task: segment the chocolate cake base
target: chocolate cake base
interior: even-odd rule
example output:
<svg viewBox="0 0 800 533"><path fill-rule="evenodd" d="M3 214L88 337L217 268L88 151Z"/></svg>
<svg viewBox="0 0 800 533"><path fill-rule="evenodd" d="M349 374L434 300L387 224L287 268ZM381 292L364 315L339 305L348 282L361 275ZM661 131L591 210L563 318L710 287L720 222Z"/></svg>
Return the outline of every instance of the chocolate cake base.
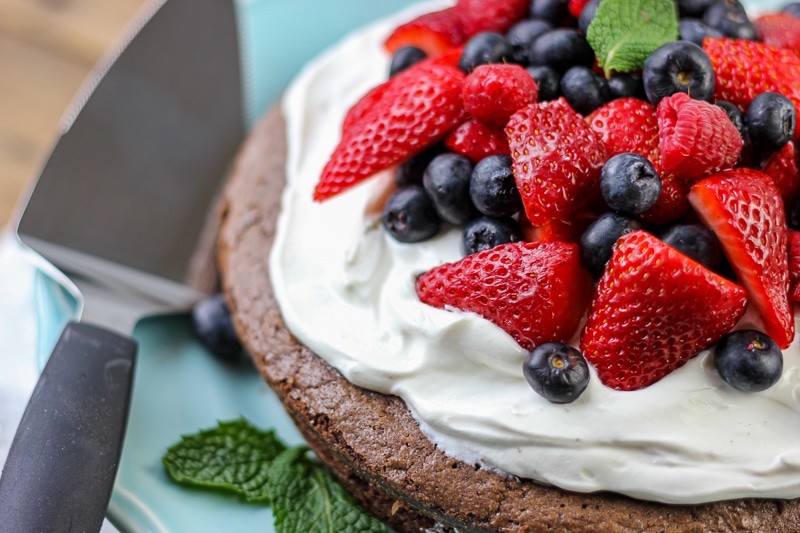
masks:
<svg viewBox="0 0 800 533"><path fill-rule="evenodd" d="M264 117L244 144L233 166L226 192L218 247L223 286L240 336L267 383L275 390L294 422L323 462L363 506L401 532L437 531L482 532L561 532L580 531L607 532L792 532L800 530L800 500L740 500L699 505L669 505L642 501L610 493L578 494L487 470L446 455L427 439L401 399L365 390L348 382L339 373L297 341L286 328L270 286L268 262L283 187L286 150L283 119L277 107Z"/></svg>

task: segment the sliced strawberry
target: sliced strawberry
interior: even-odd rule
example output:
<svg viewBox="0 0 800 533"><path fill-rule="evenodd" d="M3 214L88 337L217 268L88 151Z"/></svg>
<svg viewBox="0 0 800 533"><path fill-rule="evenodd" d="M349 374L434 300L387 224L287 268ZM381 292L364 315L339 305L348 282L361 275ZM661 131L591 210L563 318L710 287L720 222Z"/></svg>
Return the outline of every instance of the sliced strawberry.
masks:
<svg viewBox="0 0 800 533"><path fill-rule="evenodd" d="M344 119L342 126L342 132L343 136L355 128L355 124L361 120L366 115L384 98L384 94L388 88L393 84L388 82L379 85L373 88L361 97L348 111Z"/></svg>
<svg viewBox="0 0 800 533"><path fill-rule="evenodd" d="M481 32L490 32L505 33L512 25L521 20L527 15L531 0L458 0L456 6L461 17L464 30L467 36L472 36Z"/></svg>
<svg viewBox="0 0 800 533"><path fill-rule="evenodd" d="M536 227L532 226L528 220L519 221L523 234L523 240L530 242L565 242L578 244L581 236L592 222L598 217L589 211L582 211L572 216L570 219L562 220L554 219L540 226Z"/></svg>
<svg viewBox="0 0 800 533"><path fill-rule="evenodd" d="M425 14L397 27L384 42L384 46L389 53L393 54L399 49L405 46L415 46L423 50L429 57L438 56L453 47L463 44L466 38L459 10L454 7L446 8L446 9Z"/></svg>
<svg viewBox="0 0 800 533"><path fill-rule="evenodd" d="M552 101L536 103L521 109L510 118L506 130L513 161L513 172L524 206L526 215L533 225L539 226L553 219L565 219L585 206L591 199L599 194L599 175L608 155L603 143L586 122L585 118L571 108L564 98Z"/></svg>
<svg viewBox="0 0 800 533"><path fill-rule="evenodd" d="M710 174L733 167L739 158L743 145L741 136L722 108L707 102L693 99L685 93L679 92L661 100L656 110L659 132L659 146L661 157L661 166L664 170L672 173L680 180L690 183Z"/></svg>
<svg viewBox="0 0 800 533"><path fill-rule="evenodd" d="M696 183L690 190L689 200L702 221L716 234L730 263L740 282L747 290L750 298L763 320L766 334L770 335L781 348L787 348L794 336L794 324L792 308L788 300L789 282L786 223L783 203L777 190L769 177L758 171L744 168L720 173Z"/></svg>
<svg viewBox="0 0 800 533"><path fill-rule="evenodd" d="M430 305L441 308L449 307L475 313L492 322L508 333L524 348L528 350L545 341L567 341L574 334L585 311L591 291L591 279L581 264L577 245L564 243L530 243L518 242L503 245L467 256L459 261L434 268L417 278L416 289L420 300Z"/></svg>
<svg viewBox="0 0 800 533"><path fill-rule="evenodd" d="M508 143L504 131L500 128L482 123L473 119L469 119L458 126L447 135L444 142L447 149L451 151L465 156L475 163L490 155L503 154L509 154Z"/></svg>
<svg viewBox="0 0 800 533"><path fill-rule="evenodd" d="M399 73L386 82L389 86L372 99L371 108L362 113L343 134L342 139L324 168L314 193L314 200L322 201L405 159L444 138L448 131L464 120L466 116L461 96L464 74L455 68L438 64L421 63Z"/></svg>
<svg viewBox="0 0 800 533"><path fill-rule="evenodd" d="M512 114L523 107L536 102L538 94L538 88L532 76L520 65L510 64L490 64L477 66L465 79L462 94L466 111L476 119L482 122L503 128Z"/></svg>
<svg viewBox="0 0 800 533"><path fill-rule="evenodd" d="M788 204L795 198L800 187L800 170L798 166L797 152L793 141L790 141L779 150L768 157L762 166L761 170L771 178L783 200L785 205Z"/></svg>
<svg viewBox="0 0 800 533"><path fill-rule="evenodd" d="M638 230L625 235L618 240L604 274L598 282L581 339L581 349L588 360L596 367L600 380L607 386L622 390L635 390L651 385L684 364L702 350L716 342L733 327L746 310L747 294L742 288L707 269L645 231Z"/></svg>
<svg viewBox="0 0 800 533"><path fill-rule="evenodd" d="M785 12L777 12L763 15L755 19L753 22L757 28L760 40L766 44L791 50L796 54L800 54L800 19Z"/></svg>
<svg viewBox="0 0 800 533"><path fill-rule="evenodd" d="M788 256L788 262L790 286L794 288L800 280L800 231L789 228L787 230Z"/></svg>
<svg viewBox="0 0 800 533"><path fill-rule="evenodd" d="M613 100L597 109L587 116L587 123L598 134L608 150L610 157L621 153L632 152L642 155L650 159L654 164L659 162L659 148L658 125L655 108L648 102L632 97L626 97Z"/></svg>

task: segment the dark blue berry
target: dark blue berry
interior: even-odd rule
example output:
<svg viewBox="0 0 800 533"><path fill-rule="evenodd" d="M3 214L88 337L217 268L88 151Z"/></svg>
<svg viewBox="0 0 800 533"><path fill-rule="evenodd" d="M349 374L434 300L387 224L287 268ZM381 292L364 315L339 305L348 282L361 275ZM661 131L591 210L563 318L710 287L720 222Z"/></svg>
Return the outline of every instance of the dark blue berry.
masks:
<svg viewBox="0 0 800 533"><path fill-rule="evenodd" d="M602 167L600 179L601 194L610 208L624 215L635 216L643 213L652 207L656 202L661 194L662 184L660 177L653 165L646 157L635 153L623 153L611 157Z"/></svg>
<svg viewBox="0 0 800 533"><path fill-rule="evenodd" d="M750 21L744 8L738 0L718 0L710 5L705 11L703 17L703 22L707 25L721 32L724 36L736 39L756 40L758 37L758 32L754 24Z"/></svg>
<svg viewBox="0 0 800 533"><path fill-rule="evenodd" d="M471 73L474 68L482 64L504 63L509 62L513 59L514 51L512 47L501 34L494 32L481 32L472 37L465 45L458 63L458 68L465 73Z"/></svg>
<svg viewBox="0 0 800 533"><path fill-rule="evenodd" d="M667 229L661 236L662 241L711 270L717 272L722 262L722 250L718 239L712 230L700 224L677 224Z"/></svg>
<svg viewBox="0 0 800 533"><path fill-rule="evenodd" d="M462 250L464 255L468 255L493 248L499 245L522 240L522 233L518 223L511 217L498 218L482 216L473 220L466 225L462 234Z"/></svg>
<svg viewBox="0 0 800 533"><path fill-rule="evenodd" d="M433 158L442 153L446 150L442 143L437 143L410 157L398 165L395 170L394 177L395 183L400 187L413 184L421 185L423 180L424 171L433 159Z"/></svg>
<svg viewBox="0 0 800 533"><path fill-rule="evenodd" d="M543 102L557 99L560 95L560 82L561 78L560 74L553 69L544 65L539 66L530 66L525 69L533 78L536 82L538 87L538 101Z"/></svg>
<svg viewBox="0 0 800 533"><path fill-rule="evenodd" d="M576 66L567 70L562 76L560 86L561 93L573 109L586 116L609 101L611 97L608 81L603 77L597 74L587 67Z"/></svg>
<svg viewBox="0 0 800 533"><path fill-rule="evenodd" d="M489 155L477 163L472 172L470 184L470 196L473 204L482 214L494 217L504 217L511 216L522 208L522 203L512 170L512 158L507 154Z"/></svg>
<svg viewBox="0 0 800 533"><path fill-rule="evenodd" d="M709 6L717 0L677 0L676 3L681 17L702 17Z"/></svg>
<svg viewBox="0 0 800 533"><path fill-rule="evenodd" d="M569 403L577 399L587 387L590 377L588 365L583 355L575 348L559 342L547 342L535 347L528 355L523 364L523 373L530 386L541 396L553 403Z"/></svg>
<svg viewBox="0 0 800 533"><path fill-rule="evenodd" d="M782 12L787 13L791 15L796 17L800 17L800 2L792 2L782 7Z"/></svg>
<svg viewBox="0 0 800 533"><path fill-rule="evenodd" d="M663 45L650 54L644 63L643 72L643 81L648 100L656 107L662 98L678 92L688 93L692 98L708 101L712 97L715 86L715 77L712 65L707 55L700 46L688 41L673 41Z"/></svg>
<svg viewBox="0 0 800 533"><path fill-rule="evenodd" d="M382 223L387 232L398 241L406 243L412 243L424 241L436 235L440 229L441 223L433 203L421 185L410 185L399 189L388 199L382 214Z"/></svg>
<svg viewBox="0 0 800 533"><path fill-rule="evenodd" d="M561 26L563 22L569 15L568 6L569 0L532 0L529 9L529 17L543 19L547 20L555 26Z"/></svg>
<svg viewBox="0 0 800 533"><path fill-rule="evenodd" d="M701 20L692 18L681 18L679 24L679 34L681 40L692 42L702 47L703 39L709 37L719 38L724 36L721 32L703 23Z"/></svg>
<svg viewBox="0 0 800 533"><path fill-rule="evenodd" d="M527 19L517 23L509 29L505 36L506 41L510 44L513 50L513 56L514 62L525 65L530 61L527 54L530 43L544 33L553 29L552 23L541 19Z"/></svg>
<svg viewBox="0 0 800 533"><path fill-rule="evenodd" d="M729 102L721 100L716 100L715 104L723 109L728 117L739 132L744 142L749 142L749 139L747 129L747 124L744 113L735 105Z"/></svg>
<svg viewBox="0 0 800 533"><path fill-rule="evenodd" d="M581 261L595 279L599 279L603 273L606 264L611 258L613 246L621 236L635 230L641 229L641 223L635 220L613 212L607 212L602 215L590 225L581 236L579 247Z"/></svg>
<svg viewBox="0 0 800 533"><path fill-rule="evenodd" d="M727 334L718 343L714 351L714 365L720 376L726 383L738 390L745 392L758 392L768 389L779 381L783 370L783 354L772 338L761 332L753 330L739 330Z"/></svg>
<svg viewBox="0 0 800 533"><path fill-rule="evenodd" d="M608 80L608 84L612 99L631 97L643 100L647 100L642 78L631 74L623 74L615 74Z"/></svg>
<svg viewBox="0 0 800 533"><path fill-rule="evenodd" d="M584 36L574 29L560 28L545 33L532 42L528 54L530 65L546 65L561 73L573 66L593 67L594 63L594 52Z"/></svg>
<svg viewBox="0 0 800 533"><path fill-rule="evenodd" d="M476 211L470 199L470 183L473 167L472 162L464 156L452 153L444 153L435 157L425 170L423 178L423 185L434 205L437 213L442 220L454 224L461 225L472 219L476 215Z"/></svg>
<svg viewBox="0 0 800 533"><path fill-rule="evenodd" d="M243 356L244 352L235 329L229 308L222 294L216 294L198 302L192 309L192 322L195 333L205 347L215 355L224 360L235 360Z"/></svg>
<svg viewBox="0 0 800 533"><path fill-rule="evenodd" d="M583 34L586 35L588 31L588 27L594 19L596 12L601 0L592 0L585 5L580 14L577 21L578 27Z"/></svg>
<svg viewBox="0 0 800 533"><path fill-rule="evenodd" d="M417 47L409 45L399 48L393 55L391 60L389 73L390 77L413 65L426 58L428 56L424 51Z"/></svg>
<svg viewBox="0 0 800 533"><path fill-rule="evenodd" d="M750 140L754 146L763 151L769 152L778 150L786 144L793 137L796 126L796 114L794 106L789 99L779 93L765 92L756 96L749 105L746 114L748 134Z"/></svg>

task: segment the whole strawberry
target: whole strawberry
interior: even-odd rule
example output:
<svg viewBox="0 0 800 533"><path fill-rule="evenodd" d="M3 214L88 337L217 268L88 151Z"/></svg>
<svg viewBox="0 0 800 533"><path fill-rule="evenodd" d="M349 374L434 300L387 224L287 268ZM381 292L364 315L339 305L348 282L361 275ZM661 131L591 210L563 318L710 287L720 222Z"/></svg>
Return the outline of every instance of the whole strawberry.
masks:
<svg viewBox="0 0 800 533"><path fill-rule="evenodd" d="M537 86L531 75L527 73L522 66L511 64L488 64L477 66L465 79L462 92L465 110L476 119L485 123L499 127L504 127L512 114L523 107L536 102L538 94Z"/></svg>
<svg viewBox="0 0 800 533"><path fill-rule="evenodd" d="M387 86L382 89L375 89L365 96L370 99L370 107L348 121L349 128L343 132L342 138L323 170L314 193L314 200L323 201L387 168L402 161L439 141L454 127L466 118L461 95L464 74L453 67L423 62L399 73L386 82Z"/></svg>
<svg viewBox="0 0 800 533"><path fill-rule="evenodd" d="M658 126L655 108L648 102L632 97L626 97L613 100L592 112L586 119L589 125L600 137L609 152L609 157L622 153L631 152L646 156L653 164L658 164L660 159L659 147Z"/></svg>
<svg viewBox="0 0 800 533"><path fill-rule="evenodd" d="M582 208L593 198L599 194L599 176L603 165L608 158L607 150L598 136L587 124L584 117L572 109L563 97L557 100L537 103L521 109L509 119L506 130L513 161L514 176L521 195L528 220L535 226L539 226L554 218L565 219Z"/></svg>
<svg viewBox="0 0 800 533"><path fill-rule="evenodd" d="M611 258L597 286L581 338L581 349L586 357L596 368L600 379L607 386L621 390L635 390L651 385L681 366L705 348L715 343L734 326L745 311L747 299L745 291L737 285L717 275L643 230L638 230L622 236L617 242Z"/></svg>
<svg viewBox="0 0 800 533"><path fill-rule="evenodd" d="M795 334L793 311L788 299L789 277L786 225L784 206L778 191L768 176L758 171L745 168L739 168L712 176L697 183L690 190L689 201L705 225L712 229L717 236L730 263L740 282L746 289L751 300L764 322L764 332L774 339L778 346L784 349L788 347Z"/></svg>
<svg viewBox="0 0 800 533"><path fill-rule="evenodd" d="M577 245L558 242L544 243L515 242L469 255L457 262L439 266L425 273L416 280L416 291L421 301L439 308L452 308L478 314L509 333L526 351L545 341L567 341L574 334L585 311L591 288L591 279L581 264Z"/></svg>

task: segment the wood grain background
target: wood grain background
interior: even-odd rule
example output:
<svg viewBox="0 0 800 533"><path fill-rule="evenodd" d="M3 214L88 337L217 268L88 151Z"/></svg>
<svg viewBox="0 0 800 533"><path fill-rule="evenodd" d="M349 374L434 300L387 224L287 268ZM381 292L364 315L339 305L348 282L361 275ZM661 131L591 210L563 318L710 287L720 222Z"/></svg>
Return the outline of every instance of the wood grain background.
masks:
<svg viewBox="0 0 800 533"><path fill-rule="evenodd" d="M0 229L12 219L21 197L35 177L57 135L59 121L74 95L95 64L120 35L145 0L0 0Z"/></svg>

